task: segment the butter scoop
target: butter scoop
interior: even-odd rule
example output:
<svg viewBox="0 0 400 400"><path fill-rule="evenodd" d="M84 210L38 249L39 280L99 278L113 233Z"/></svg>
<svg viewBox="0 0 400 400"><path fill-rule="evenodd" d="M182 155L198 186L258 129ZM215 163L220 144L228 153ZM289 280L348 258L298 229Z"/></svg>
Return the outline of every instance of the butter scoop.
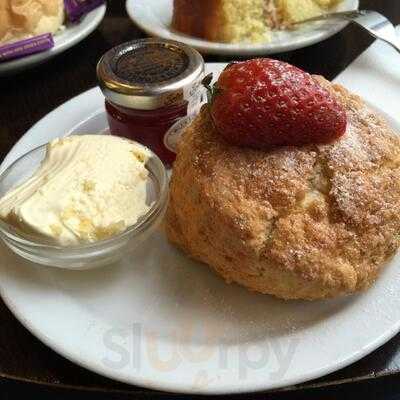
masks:
<svg viewBox="0 0 400 400"><path fill-rule="evenodd" d="M0 218L23 233L46 238L55 243L65 246L96 242L120 233L137 222L149 209L150 205L146 203L148 171L145 165L151 155L149 150L138 143L110 135L77 135L51 141L47 146L45 157L37 171L24 183L8 192L0 201Z"/></svg>

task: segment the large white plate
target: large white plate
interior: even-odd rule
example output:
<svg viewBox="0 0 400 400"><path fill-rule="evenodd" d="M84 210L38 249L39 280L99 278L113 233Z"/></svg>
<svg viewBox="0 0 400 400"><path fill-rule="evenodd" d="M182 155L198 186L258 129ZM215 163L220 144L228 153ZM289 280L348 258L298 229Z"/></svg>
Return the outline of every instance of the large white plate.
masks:
<svg viewBox="0 0 400 400"><path fill-rule="evenodd" d="M22 58L0 63L0 76L10 75L45 62L57 55L73 46L81 41L94 31L101 22L104 17L106 10L106 5L102 5L84 16L80 22L76 24L68 24L65 30L53 36L55 44L53 48L44 52L35 54Z"/></svg>
<svg viewBox="0 0 400 400"><path fill-rule="evenodd" d="M76 363L98 373L120 381L162 390L192 393L233 393L264 390L299 383L332 372L361 358L384 343L400 330L400 257L394 257L376 284L367 292L341 299L314 302L292 301L285 302L266 295L253 294L236 285L227 285L206 267L190 260L167 242L162 232L158 232L132 257L112 266L90 271L66 271L26 264L0 245L0 294L14 315L36 336L54 350ZM39 122L19 141L3 163L2 168L24 152L57 136L63 136L76 132L100 132L107 128L103 108L103 98L99 89L94 88L62 105ZM219 71L222 65L208 65L208 70ZM388 117L391 124L399 131L400 125Z"/></svg>
<svg viewBox="0 0 400 400"><path fill-rule="evenodd" d="M328 38L343 29L347 23L338 21L319 23L303 27L291 32L278 32L273 34L272 41L266 43L254 44L237 44L217 43L199 39L175 32L170 29L173 11L173 0L126 0L126 5L127 11L130 17L139 27L150 35L166 39L176 40L187 44L195 48L204 53L229 55L234 56L246 56L278 53L292 50L308 46L316 43ZM359 0L344 0L337 6L337 11L341 11L350 10L358 8Z"/></svg>

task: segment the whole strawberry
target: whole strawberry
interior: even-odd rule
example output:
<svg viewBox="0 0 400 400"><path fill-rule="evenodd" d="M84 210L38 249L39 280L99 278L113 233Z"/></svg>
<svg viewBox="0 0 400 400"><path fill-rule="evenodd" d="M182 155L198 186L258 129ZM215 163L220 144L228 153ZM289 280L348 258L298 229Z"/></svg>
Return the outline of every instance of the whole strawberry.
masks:
<svg viewBox="0 0 400 400"><path fill-rule="evenodd" d="M211 115L218 132L231 144L259 148L288 145L302 145L312 143L328 143L342 136L346 130L346 112L341 104L309 74L289 64L275 60L264 58L231 64L228 68L223 71L214 87L211 105Z"/></svg>

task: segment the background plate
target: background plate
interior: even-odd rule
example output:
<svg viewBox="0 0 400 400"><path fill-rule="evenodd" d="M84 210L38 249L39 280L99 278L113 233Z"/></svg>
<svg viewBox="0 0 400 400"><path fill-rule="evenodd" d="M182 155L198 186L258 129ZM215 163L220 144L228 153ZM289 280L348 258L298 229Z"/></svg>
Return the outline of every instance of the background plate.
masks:
<svg viewBox="0 0 400 400"><path fill-rule="evenodd" d="M278 53L292 50L308 46L328 38L343 29L347 24L346 22L328 22L313 24L291 32L278 32L273 34L273 40L267 43L253 44L235 44L217 43L199 39L175 32L171 31L170 27L173 13L173 0L127 0L126 5L127 11L130 17L139 27L150 35L166 39L176 40L184 43L197 49L203 53L217 54L235 56L246 56ZM341 4L336 8L339 11L349 10L358 8L359 0L343 0Z"/></svg>

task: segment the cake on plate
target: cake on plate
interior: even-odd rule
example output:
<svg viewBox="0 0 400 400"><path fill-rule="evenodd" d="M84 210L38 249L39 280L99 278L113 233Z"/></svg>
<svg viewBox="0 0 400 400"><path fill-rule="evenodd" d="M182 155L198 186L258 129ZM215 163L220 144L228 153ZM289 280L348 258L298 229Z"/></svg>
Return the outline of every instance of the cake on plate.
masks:
<svg viewBox="0 0 400 400"><path fill-rule="evenodd" d="M174 0L174 8L172 24L173 29L188 35L216 42L226 42L230 43L241 42L266 42L270 37L271 31L286 28L294 22L319 15L328 11L338 4L341 0Z"/></svg>

